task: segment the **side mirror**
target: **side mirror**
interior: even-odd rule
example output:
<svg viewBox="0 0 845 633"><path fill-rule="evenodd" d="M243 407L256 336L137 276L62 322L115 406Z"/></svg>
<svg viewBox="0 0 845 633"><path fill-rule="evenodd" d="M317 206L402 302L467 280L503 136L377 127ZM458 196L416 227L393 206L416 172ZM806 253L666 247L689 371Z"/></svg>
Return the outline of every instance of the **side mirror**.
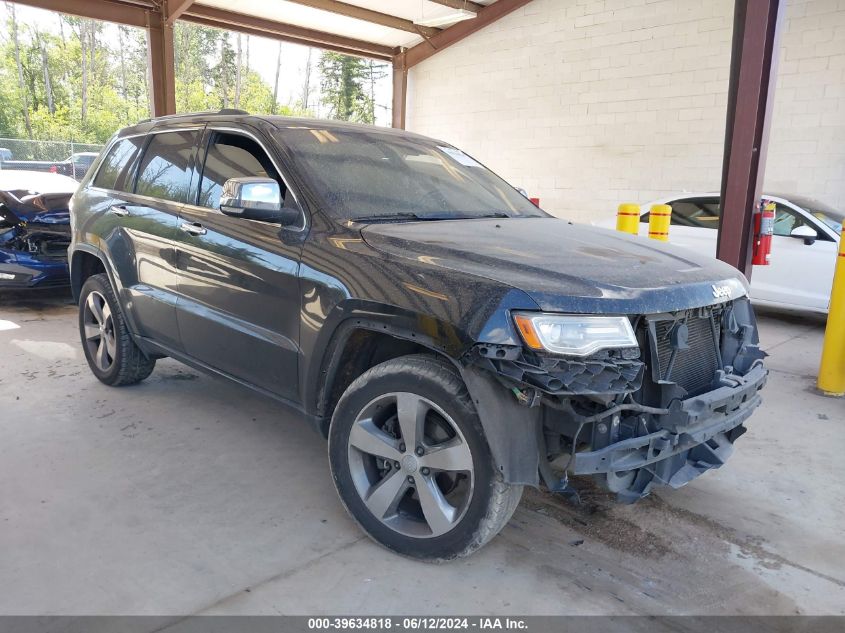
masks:
<svg viewBox="0 0 845 633"><path fill-rule="evenodd" d="M792 230L790 233L790 237L801 239L803 239L805 245L811 245L818 239L818 231L807 225L800 225Z"/></svg>
<svg viewBox="0 0 845 633"><path fill-rule="evenodd" d="M296 224L300 217L299 210L288 207L283 207L280 187L277 181L270 178L258 177L239 177L227 180L224 184L220 200L220 209L225 215L286 225Z"/></svg>

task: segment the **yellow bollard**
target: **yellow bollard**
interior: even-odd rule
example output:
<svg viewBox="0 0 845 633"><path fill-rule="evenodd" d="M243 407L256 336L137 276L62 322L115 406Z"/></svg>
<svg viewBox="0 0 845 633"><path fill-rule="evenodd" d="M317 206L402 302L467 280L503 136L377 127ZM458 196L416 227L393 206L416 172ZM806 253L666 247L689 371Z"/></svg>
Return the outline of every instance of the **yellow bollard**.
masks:
<svg viewBox="0 0 845 633"><path fill-rule="evenodd" d="M817 386L825 395L841 397L845 395L845 235L840 241L832 288Z"/></svg>
<svg viewBox="0 0 845 633"><path fill-rule="evenodd" d="M618 206L617 217L616 230L622 232L638 235L641 211L639 205L631 203L623 203Z"/></svg>
<svg viewBox="0 0 845 633"><path fill-rule="evenodd" d="M671 206L664 204L652 205L649 214L649 238L657 240L667 242L669 241L669 229L671 222L671 215L672 211Z"/></svg>

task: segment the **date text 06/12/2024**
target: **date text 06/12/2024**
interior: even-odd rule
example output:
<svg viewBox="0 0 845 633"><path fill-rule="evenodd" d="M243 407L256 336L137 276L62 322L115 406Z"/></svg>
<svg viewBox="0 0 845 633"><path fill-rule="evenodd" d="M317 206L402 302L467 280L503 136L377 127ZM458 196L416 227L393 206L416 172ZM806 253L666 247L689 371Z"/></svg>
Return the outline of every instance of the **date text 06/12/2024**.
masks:
<svg viewBox="0 0 845 633"><path fill-rule="evenodd" d="M525 620L519 618L481 617L472 618L462 617L405 617L400 620L387 617L342 617L324 618L308 618L308 630L330 630L415 631L419 630L432 631L461 630L528 630Z"/></svg>

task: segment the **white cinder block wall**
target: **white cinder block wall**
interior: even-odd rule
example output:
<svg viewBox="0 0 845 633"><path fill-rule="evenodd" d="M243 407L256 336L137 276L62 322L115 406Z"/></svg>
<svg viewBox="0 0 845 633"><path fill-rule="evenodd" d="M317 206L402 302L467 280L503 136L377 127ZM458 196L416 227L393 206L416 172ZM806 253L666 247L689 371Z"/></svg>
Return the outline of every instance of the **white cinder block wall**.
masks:
<svg viewBox="0 0 845 633"><path fill-rule="evenodd" d="M540 197L543 207L554 214L584 221L612 215L620 201L646 202L663 194L685 190L719 190L721 171L733 11L733 0L536 0L410 70L407 129L446 140L465 150L513 183ZM767 191L806 194L845 209L845 0L787 0L765 186Z"/></svg>

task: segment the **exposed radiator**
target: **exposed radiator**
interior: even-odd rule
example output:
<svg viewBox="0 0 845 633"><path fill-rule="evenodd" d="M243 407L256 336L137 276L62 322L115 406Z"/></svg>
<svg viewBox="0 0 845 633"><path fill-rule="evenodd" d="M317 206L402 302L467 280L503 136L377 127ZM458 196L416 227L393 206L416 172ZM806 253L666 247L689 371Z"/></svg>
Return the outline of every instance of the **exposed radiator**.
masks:
<svg viewBox="0 0 845 633"><path fill-rule="evenodd" d="M714 314L715 326L715 342L710 318L691 314L676 320L656 321L655 326L657 359L659 364L659 375L661 380L674 382L685 389L691 396L707 391L712 384L715 373L719 368L719 358L716 348L720 340L720 311ZM689 348L677 350L672 361L673 348L671 338L671 330L677 324L685 324L688 332L687 343Z"/></svg>

